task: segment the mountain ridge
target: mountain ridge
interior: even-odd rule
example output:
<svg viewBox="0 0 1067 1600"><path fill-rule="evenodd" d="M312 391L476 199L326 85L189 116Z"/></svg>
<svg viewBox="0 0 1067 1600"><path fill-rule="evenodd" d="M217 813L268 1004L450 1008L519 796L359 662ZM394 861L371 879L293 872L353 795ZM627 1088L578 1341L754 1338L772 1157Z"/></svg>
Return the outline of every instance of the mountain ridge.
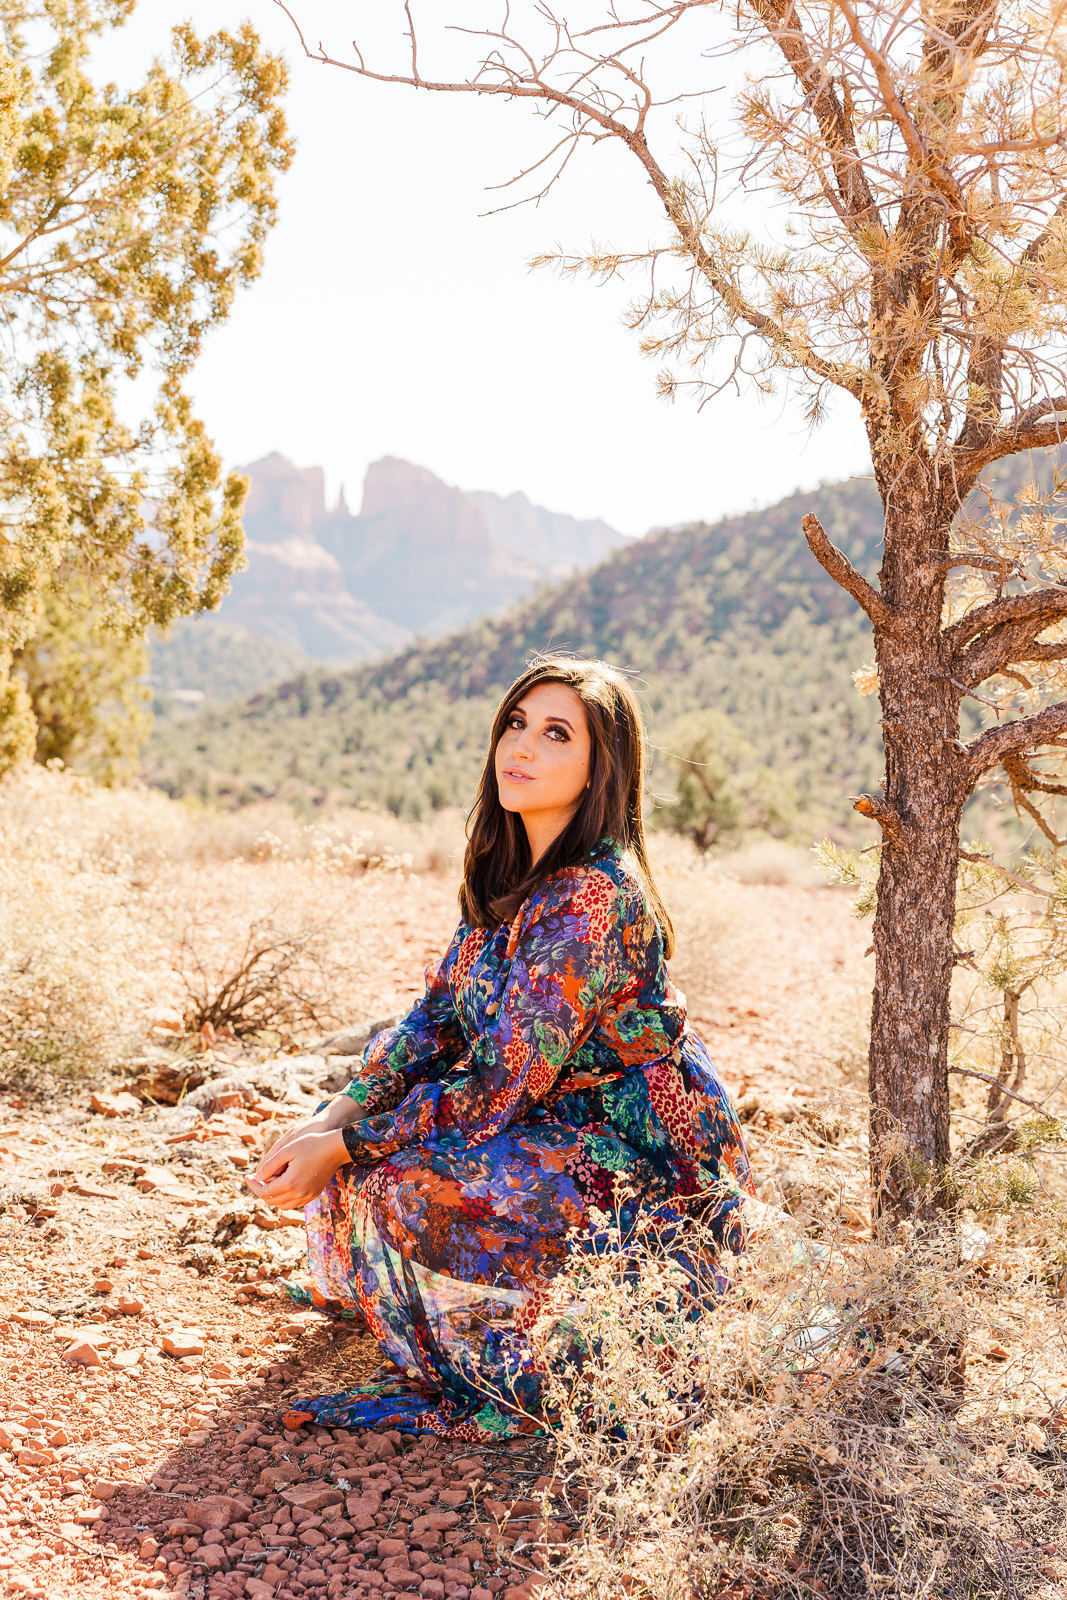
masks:
<svg viewBox="0 0 1067 1600"><path fill-rule="evenodd" d="M230 707L215 707L153 735L145 775L173 794L192 793L234 804L273 794L308 808L343 800L415 816L441 805L470 804L492 709L500 691L534 652L554 648L603 657L636 675L654 745L675 716L698 707L715 707L731 715L761 761L778 771L813 825L828 825L848 809L840 797L877 782L881 764L877 703L857 696L850 675L871 653L867 619L814 561L799 530L803 513L815 508L829 535L861 571L877 566L881 534L881 509L872 483L856 481L791 496L762 511L659 531L617 550L598 566L540 590L499 618L483 619L438 640L414 642L392 656L342 671L316 667Z"/></svg>
<svg viewBox="0 0 1067 1600"><path fill-rule="evenodd" d="M244 516L248 567L235 578L216 620L249 629L332 665L347 665L396 651L418 636L438 636L483 615L507 609L544 581L596 562L625 542L623 536L598 519L581 520L534 505L521 492L504 497L484 491L467 492L446 484L428 469L388 455L368 467L359 513L350 511L342 489L334 506L327 505L322 468L298 468L277 451L243 468L251 480ZM216 618L203 618L192 624L210 631Z"/></svg>

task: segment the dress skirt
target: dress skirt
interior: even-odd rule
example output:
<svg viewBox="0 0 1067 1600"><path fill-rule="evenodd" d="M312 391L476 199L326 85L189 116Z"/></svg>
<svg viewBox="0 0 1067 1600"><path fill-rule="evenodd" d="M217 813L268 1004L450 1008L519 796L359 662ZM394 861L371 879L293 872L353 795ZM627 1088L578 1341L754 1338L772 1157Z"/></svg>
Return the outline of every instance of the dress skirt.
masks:
<svg viewBox="0 0 1067 1600"><path fill-rule="evenodd" d="M522 1121L474 1144L456 1130L394 1151L372 1165L347 1164L305 1211L314 1303L329 1311L362 1314L385 1359L376 1381L336 1395L296 1399L286 1421L313 1420L330 1427L426 1430L474 1443L539 1432L552 1424L545 1405L545 1379L528 1332L549 1302L550 1287L576 1253L605 1247L605 1213L626 1239L638 1214L652 1210L676 1225L680 1261L692 1268L684 1243L686 1220L699 1211L721 1249L741 1249L740 1201L753 1190L747 1155L734 1111L700 1040L689 1032L670 1057L629 1071L614 1082L568 1093L550 1107L534 1105ZM726 1275L712 1264L711 1269L721 1289Z"/></svg>

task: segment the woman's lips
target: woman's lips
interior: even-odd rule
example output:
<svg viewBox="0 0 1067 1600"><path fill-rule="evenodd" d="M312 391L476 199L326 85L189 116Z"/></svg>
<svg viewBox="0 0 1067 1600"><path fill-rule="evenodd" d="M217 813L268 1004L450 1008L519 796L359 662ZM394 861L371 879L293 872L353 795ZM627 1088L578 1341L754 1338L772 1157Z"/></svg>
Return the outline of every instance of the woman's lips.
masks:
<svg viewBox="0 0 1067 1600"><path fill-rule="evenodd" d="M521 771L517 769L505 769L503 775L507 780L524 783L528 781L532 781L532 775Z"/></svg>

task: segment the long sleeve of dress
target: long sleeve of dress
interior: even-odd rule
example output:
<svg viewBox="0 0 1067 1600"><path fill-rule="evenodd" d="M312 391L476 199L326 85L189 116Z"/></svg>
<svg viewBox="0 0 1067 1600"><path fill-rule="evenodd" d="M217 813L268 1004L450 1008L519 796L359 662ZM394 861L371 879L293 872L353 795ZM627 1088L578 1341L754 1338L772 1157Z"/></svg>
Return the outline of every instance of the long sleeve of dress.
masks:
<svg viewBox="0 0 1067 1600"><path fill-rule="evenodd" d="M498 990L488 1007L485 1024L469 1047L470 1072L444 1083L418 1083L391 1114L375 1116L344 1130L346 1146L355 1162L373 1162L401 1148L458 1133L467 1144L483 1143L521 1117L551 1089L564 1065L588 1037L605 1009L638 997L648 971L661 960L659 931L641 896L624 892L600 871L579 868L550 883L523 910L512 929ZM663 1039L664 1051L675 1041Z"/></svg>
<svg viewBox="0 0 1067 1600"><path fill-rule="evenodd" d="M425 993L397 1025L378 1034L366 1046L359 1069L344 1092L370 1115L388 1111L397 1106L414 1084L439 1076L459 1057L466 1045L453 1002L447 976L454 949L468 931L462 922L445 955L426 969Z"/></svg>

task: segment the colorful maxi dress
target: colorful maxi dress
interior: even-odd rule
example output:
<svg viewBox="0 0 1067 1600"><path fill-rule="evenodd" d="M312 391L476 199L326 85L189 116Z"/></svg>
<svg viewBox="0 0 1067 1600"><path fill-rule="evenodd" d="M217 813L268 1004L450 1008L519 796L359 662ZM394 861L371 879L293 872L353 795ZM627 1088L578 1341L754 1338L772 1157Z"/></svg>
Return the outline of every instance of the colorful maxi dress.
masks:
<svg viewBox="0 0 1067 1600"><path fill-rule="evenodd" d="M753 1191L748 1159L735 1113L702 1042L687 1028L685 1002L668 975L659 928L623 852L607 839L586 863L545 878L510 922L490 931L461 922L442 960L428 969L425 994L399 1024L372 1039L346 1092L367 1114L343 1133L351 1160L305 1210L315 1302L336 1311L359 1309L387 1359L388 1378L342 1394L294 1401L291 1413L335 1427L399 1427L479 1441L542 1428L542 1381L525 1331L571 1251L602 1247L605 1212L620 1222L618 1179L625 1179L624 1223L642 1209L680 1218L699 1205L721 1247L740 1250L739 1198Z"/></svg>

